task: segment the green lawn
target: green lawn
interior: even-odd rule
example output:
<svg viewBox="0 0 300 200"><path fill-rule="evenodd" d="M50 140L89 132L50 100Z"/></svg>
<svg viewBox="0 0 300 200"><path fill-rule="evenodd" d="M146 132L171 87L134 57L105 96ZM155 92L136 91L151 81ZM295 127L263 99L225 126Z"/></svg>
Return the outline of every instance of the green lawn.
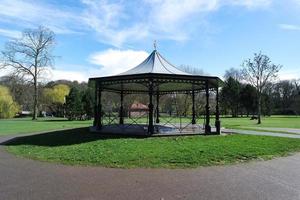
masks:
<svg viewBox="0 0 300 200"><path fill-rule="evenodd" d="M109 167L134 168L138 167L149 168L190 168L202 166L229 164L248 161L255 159L270 159L276 156L282 156L287 155L292 152L300 151L300 139L293 139L276 137L245 135L211 136L160 137L144 138L126 138L102 136L95 134L89 133L87 127L79 129L60 131L31 136L25 136L17 139L6 145L9 152L25 157L45 161L74 165L93 165Z"/></svg>
<svg viewBox="0 0 300 200"><path fill-rule="evenodd" d="M222 127L231 128L242 129L249 128L262 127L269 127L288 128L299 128L300 130L300 117L294 116L273 116L269 117L263 117L262 120L262 124L257 125L257 120L249 120L251 119L245 117L243 118L231 118L229 117L225 118L221 118L222 126Z"/></svg>
<svg viewBox="0 0 300 200"><path fill-rule="evenodd" d="M0 122L0 135L16 134L25 133L30 133L46 131L64 129L71 128L86 127L91 125L93 121L69 121L65 119L61 118L40 118L36 121L32 121L31 118L18 118L14 119L1 119Z"/></svg>
<svg viewBox="0 0 300 200"><path fill-rule="evenodd" d="M65 119L61 118L40 118L36 121L32 121L31 118L21 118L17 119L12 119L0 120L0 135L16 134L25 133L30 133L46 131L71 128L87 127L92 125L92 121L69 121ZM294 128L300 128L300 117L290 116L274 116L270 117L266 117L262 119L262 125L257 125L255 120L249 120L249 118L231 118L229 117L225 118L221 118L222 127L229 128L240 129L244 129L255 130L256 127L271 127ZM186 124L192 120L189 118L182 118L181 121ZM179 118L175 118L171 120L174 123L178 122L181 120ZM137 120L142 123L146 123L148 119L144 118L144 119ZM196 121L200 124L204 123L204 119L199 119ZM167 117L161 119L162 123L170 119ZM214 125L214 116L211 119L211 124ZM131 120L126 119L125 122L130 122Z"/></svg>

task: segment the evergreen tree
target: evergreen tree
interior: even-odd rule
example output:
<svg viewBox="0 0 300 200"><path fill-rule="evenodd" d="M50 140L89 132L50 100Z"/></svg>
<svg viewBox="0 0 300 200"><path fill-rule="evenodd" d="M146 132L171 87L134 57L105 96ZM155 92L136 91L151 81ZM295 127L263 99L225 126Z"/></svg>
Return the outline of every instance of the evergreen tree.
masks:
<svg viewBox="0 0 300 200"><path fill-rule="evenodd" d="M246 111L247 118L251 112L253 116L257 106L256 101L256 92L257 94L255 87L254 87L249 84L248 84L243 87L242 87L240 95L240 102L243 107Z"/></svg>
<svg viewBox="0 0 300 200"><path fill-rule="evenodd" d="M87 116L87 119L90 120L93 115L94 111L93 104L94 106L94 102L93 99L94 99L92 94L92 90L89 88L83 92L82 98L83 110Z"/></svg>
<svg viewBox="0 0 300 200"><path fill-rule="evenodd" d="M69 94L66 98L66 114L68 119L71 120L82 119L83 110L82 101L81 103L82 97L82 96L79 90L75 87L72 87Z"/></svg>
<svg viewBox="0 0 300 200"><path fill-rule="evenodd" d="M231 113L232 117L236 117L238 116L240 97L240 89L241 85L240 82L231 77L229 77L225 82L224 86L221 91L221 105L224 106L225 106L231 110Z"/></svg>

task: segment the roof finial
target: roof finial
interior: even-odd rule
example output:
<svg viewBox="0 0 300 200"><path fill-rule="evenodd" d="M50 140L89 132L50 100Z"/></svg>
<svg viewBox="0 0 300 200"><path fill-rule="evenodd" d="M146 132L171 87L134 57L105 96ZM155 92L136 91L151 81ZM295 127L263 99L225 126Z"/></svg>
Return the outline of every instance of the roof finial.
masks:
<svg viewBox="0 0 300 200"><path fill-rule="evenodd" d="M157 41L155 39L153 45L154 46L154 50L158 49L157 48Z"/></svg>

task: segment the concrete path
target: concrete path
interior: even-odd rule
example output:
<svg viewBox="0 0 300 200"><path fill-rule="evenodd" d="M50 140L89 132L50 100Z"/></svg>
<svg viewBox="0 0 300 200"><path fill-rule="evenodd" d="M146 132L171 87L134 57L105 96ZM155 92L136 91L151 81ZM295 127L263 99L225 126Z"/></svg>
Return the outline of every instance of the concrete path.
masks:
<svg viewBox="0 0 300 200"><path fill-rule="evenodd" d="M292 133L293 134L283 133L262 131L243 130L237 129L225 129L223 130L222 128L222 132L225 133L235 133L239 134L256 135L273 136L279 137L296 138L300 138L300 134L296 134Z"/></svg>
<svg viewBox="0 0 300 200"><path fill-rule="evenodd" d="M254 199L275 200L300 200L300 154L296 154L290 157L280 158L269 161L255 162L231 166L215 167L208 167L204 168L180 170L158 169L113 169L98 167L67 166L56 164L51 164L17 157L6 152L3 145L0 145L0 199L7 200L14 199L30 200L41 199L84 199L88 200L99 199L103 200L108 199L119 200L128 199L132 200L139 199L151 200L186 199L192 199L199 200L203 199L226 200L233 200L237 199L250 200ZM0 137L0 143L5 141L11 137Z"/></svg>
<svg viewBox="0 0 300 200"><path fill-rule="evenodd" d="M277 131L288 132L294 134L300 134L300 129L292 128L285 128L269 127L244 127L247 128L251 128L263 130L274 131L279 132Z"/></svg>

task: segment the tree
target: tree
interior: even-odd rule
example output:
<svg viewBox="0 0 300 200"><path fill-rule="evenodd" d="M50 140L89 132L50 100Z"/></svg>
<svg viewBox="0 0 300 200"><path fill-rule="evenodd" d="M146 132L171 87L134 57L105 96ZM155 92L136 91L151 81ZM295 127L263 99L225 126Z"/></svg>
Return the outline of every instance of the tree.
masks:
<svg viewBox="0 0 300 200"><path fill-rule="evenodd" d="M280 112L286 114L291 114L291 108L294 98L294 93L295 89L293 84L291 81L287 80L282 80L284 81L279 81L274 87L274 93L276 94L278 102L277 100L278 105L280 108Z"/></svg>
<svg viewBox="0 0 300 200"><path fill-rule="evenodd" d="M204 71L202 69L193 67L189 65L180 65L179 68L183 70L183 71L191 74L200 75L205 75Z"/></svg>
<svg viewBox="0 0 300 200"><path fill-rule="evenodd" d="M258 124L262 123L261 122L261 118L262 98L262 94L268 82L272 82L277 76L278 73L282 66L273 64L268 56L261 54L263 53L257 53L259 54L254 54L254 56L253 60L249 59L244 62L243 65L243 73L245 80L256 88L257 92L257 110Z"/></svg>
<svg viewBox="0 0 300 200"><path fill-rule="evenodd" d="M162 113L164 112L169 114L170 117L175 110L174 105L174 94L165 94L167 95L162 95L160 98L160 103L159 101L160 107L160 112Z"/></svg>
<svg viewBox="0 0 300 200"><path fill-rule="evenodd" d="M300 79L296 79L298 80L292 80L293 83L295 87L295 93L294 91L295 95L294 102L292 106L293 109L298 116L300 112Z"/></svg>
<svg viewBox="0 0 300 200"><path fill-rule="evenodd" d="M17 112L18 112L19 108L18 104L14 102L12 96L11 96L9 91L8 88L0 85L0 118L10 118L14 117Z"/></svg>
<svg viewBox="0 0 300 200"><path fill-rule="evenodd" d="M68 96L66 96L66 113L69 120L75 120L79 118L81 119L83 111L81 100L82 100L82 96L79 90L75 87L72 87Z"/></svg>
<svg viewBox="0 0 300 200"><path fill-rule="evenodd" d="M230 68L230 69L225 71L224 79L225 77L225 79L229 79L231 77L235 80L240 82L243 78L242 75L242 71L239 69L234 68Z"/></svg>
<svg viewBox="0 0 300 200"><path fill-rule="evenodd" d="M59 116L64 116L63 107L65 103L65 97L69 94L70 90L69 85L59 84L57 85L56 85L51 88L45 88L43 91L43 99L45 103L52 112Z"/></svg>
<svg viewBox="0 0 300 200"><path fill-rule="evenodd" d="M9 67L13 69L15 74L19 75L26 78L30 80L34 88L33 101L33 120L37 120L38 108L38 81L42 73L48 68L52 66L53 61L53 57L51 53L52 48L54 45L54 33L50 30L41 26L36 29L28 29L24 31L21 38L11 40L7 42L4 51L2 51L3 62L2 67Z"/></svg>
<svg viewBox="0 0 300 200"><path fill-rule="evenodd" d="M176 111L177 112L177 116L182 116L186 117L189 113L189 109L191 112L191 108L190 110L192 103L191 96L186 94L175 94L175 99L174 99Z"/></svg>
<svg viewBox="0 0 300 200"><path fill-rule="evenodd" d="M7 87L9 89L10 93L17 104L20 105L21 109L26 111L30 110L33 106L33 96L31 95L33 92L33 88L32 84L28 83L24 78L18 77L12 74L10 75L4 76L0 78L0 84Z"/></svg>
<svg viewBox="0 0 300 200"><path fill-rule="evenodd" d="M230 78L226 80L221 92L220 98L222 106L224 106L230 109L231 111L232 117L236 117L238 116L239 106L240 90L240 86L241 88L239 81L238 81L231 77L228 77Z"/></svg>
<svg viewBox="0 0 300 200"><path fill-rule="evenodd" d="M243 85L240 95L240 101L243 107L245 108L247 117L249 116L250 112L253 114L254 114L256 106L256 90L252 85L248 84L247 83L244 87Z"/></svg>
<svg viewBox="0 0 300 200"><path fill-rule="evenodd" d="M273 83L271 98L273 99L271 100L274 104L274 106L276 110L276 114L295 114L299 113L300 109L299 104L299 99L300 93L299 86L296 80L284 80L274 84Z"/></svg>
<svg viewBox="0 0 300 200"><path fill-rule="evenodd" d="M90 88L88 88L88 89L84 91L82 98L83 109L86 115L87 115L87 119L90 120L93 115L94 111L94 101L93 101L94 99L92 93L93 95L93 90Z"/></svg>

